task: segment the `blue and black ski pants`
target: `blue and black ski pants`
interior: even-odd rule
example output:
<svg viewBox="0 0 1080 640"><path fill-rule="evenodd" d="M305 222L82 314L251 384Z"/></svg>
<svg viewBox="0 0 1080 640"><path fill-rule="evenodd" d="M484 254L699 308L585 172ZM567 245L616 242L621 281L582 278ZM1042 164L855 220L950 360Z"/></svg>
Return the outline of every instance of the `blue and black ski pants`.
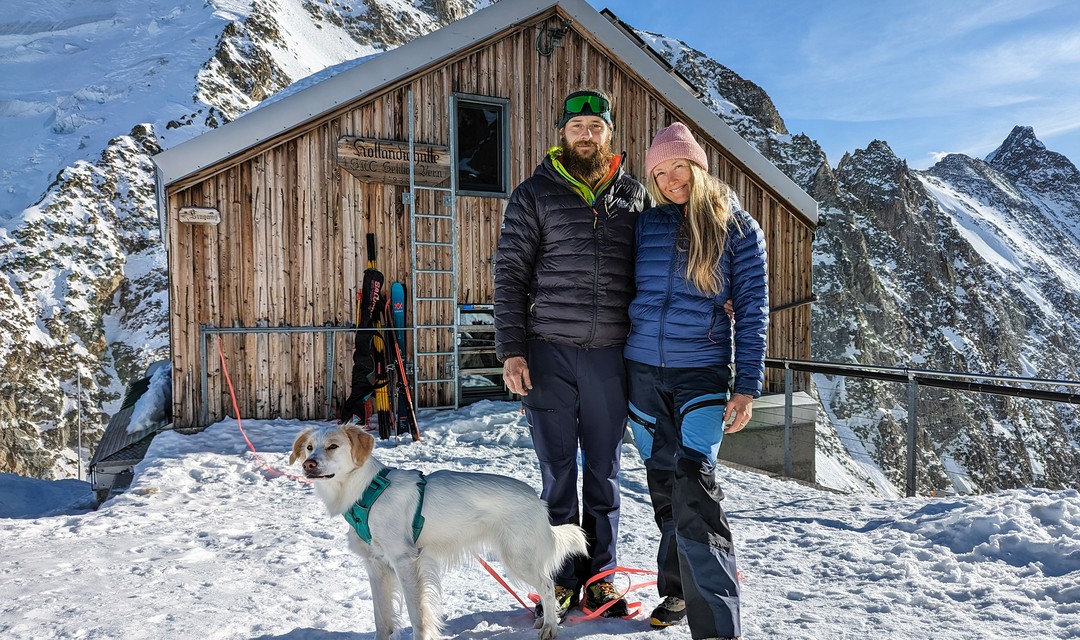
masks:
<svg viewBox="0 0 1080 640"><path fill-rule="evenodd" d="M542 475L542 498L548 504L549 519L552 525L572 523L581 525L589 539L589 557L568 560L555 577L556 584L575 590L595 574L615 567L620 507L619 473L622 441L626 426L627 388L625 367L621 347L585 349L533 340L529 342L527 360L533 387L522 399ZM578 457L580 445L582 469L580 514L578 495Z"/></svg>
<svg viewBox="0 0 1080 640"><path fill-rule="evenodd" d="M688 368L662 368L627 360L630 395L629 416L635 442L645 462L648 483L656 521L661 535L658 551L658 590L661 597L674 596L684 598L692 639L741 636L739 590L733 539L721 502L724 495L715 478L716 459L723 437L723 419L730 378L728 367Z"/></svg>

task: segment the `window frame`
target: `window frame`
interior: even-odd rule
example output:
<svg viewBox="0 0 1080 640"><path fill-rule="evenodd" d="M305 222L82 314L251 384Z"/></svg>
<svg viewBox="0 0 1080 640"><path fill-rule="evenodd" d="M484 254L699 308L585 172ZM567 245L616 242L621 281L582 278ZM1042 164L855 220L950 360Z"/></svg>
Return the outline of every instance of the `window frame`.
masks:
<svg viewBox="0 0 1080 640"><path fill-rule="evenodd" d="M454 92L451 97L451 139L454 143L451 147L451 159L455 191L458 195L508 199L512 190L510 183L510 155L511 151L510 136L510 98L507 98ZM498 109L500 145L502 156L499 169L500 175L501 189L494 191L484 191L462 188L458 166L459 159L458 120L460 106L472 106L474 105L486 108L494 107Z"/></svg>

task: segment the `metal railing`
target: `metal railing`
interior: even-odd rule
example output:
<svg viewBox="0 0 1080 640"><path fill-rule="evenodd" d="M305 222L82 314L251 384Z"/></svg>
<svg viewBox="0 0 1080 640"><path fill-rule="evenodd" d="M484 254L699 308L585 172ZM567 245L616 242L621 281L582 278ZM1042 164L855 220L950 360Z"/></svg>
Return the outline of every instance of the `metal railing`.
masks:
<svg viewBox="0 0 1080 640"><path fill-rule="evenodd" d="M200 389L200 425L204 426L209 423L209 344L211 337L224 334L253 334L264 333L271 334L320 333L325 335L325 402L326 412L325 419L333 418L334 394L334 366L336 361L335 340L329 339L332 334L381 331L387 331L386 327L376 328L369 328L334 326L270 327L259 326L251 327L216 327L212 325L201 325L199 329ZM406 327L404 331L414 332L416 328Z"/></svg>
<svg viewBox="0 0 1080 640"><path fill-rule="evenodd" d="M1080 405L1080 382L1066 380L1044 379L906 368L845 364L844 363L767 359L765 367L783 369L785 373L785 426L784 437L785 459L785 475L791 476L792 394L794 387L793 372L861 378L907 385L905 492L908 497L916 496L918 416L919 387L937 388ZM1071 391L1052 390L1044 387L1066 388Z"/></svg>

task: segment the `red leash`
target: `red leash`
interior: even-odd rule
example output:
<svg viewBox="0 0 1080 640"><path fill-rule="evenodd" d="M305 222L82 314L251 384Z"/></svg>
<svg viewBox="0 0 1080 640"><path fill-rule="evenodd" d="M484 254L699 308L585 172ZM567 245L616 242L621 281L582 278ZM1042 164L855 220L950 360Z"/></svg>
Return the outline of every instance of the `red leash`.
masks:
<svg viewBox="0 0 1080 640"><path fill-rule="evenodd" d="M627 576L629 584L620 594L621 598L631 591L655 585L657 580L648 581L634 584L629 578L629 574L657 575L655 571L620 567L598 573L591 578L585 583L585 588L597 581L610 575L619 574ZM491 566L477 555L477 560L498 583L505 589L530 613L534 611L509 585ZM575 618L575 620L583 620L595 618L615 604L614 600L608 602L594 610L590 610L582 606L582 610L587 615ZM628 613L624 618L633 618L641 611L641 602L627 602ZM539 595L531 593L527 595L534 605L540 601Z"/></svg>
<svg viewBox="0 0 1080 640"><path fill-rule="evenodd" d="M533 612L533 608L529 607L497 572L486 562L479 556L475 556L480 563L497 582L501 585L529 612Z"/></svg>
<svg viewBox="0 0 1080 640"><path fill-rule="evenodd" d="M656 585L658 581L654 580L634 584L628 574L637 574L656 575L656 571L618 567L598 573L588 580L585 585L585 590L592 584L609 575L621 574L626 576L629 584L620 594L620 598L634 590ZM583 605L581 609L586 615L580 619L590 619L600 616L609 608L615 604L616 600L611 600L594 610L590 610ZM622 617L629 619L636 616L641 610L641 602L627 602L628 615Z"/></svg>
<svg viewBox="0 0 1080 640"><path fill-rule="evenodd" d="M280 474L305 483L310 483L310 480L302 476L297 475L282 471L273 467L262 460L243 428L242 425L235 393L227 368L226 361L222 349L220 336L217 337L217 347L225 380L227 384L239 431L261 467L273 473Z"/></svg>

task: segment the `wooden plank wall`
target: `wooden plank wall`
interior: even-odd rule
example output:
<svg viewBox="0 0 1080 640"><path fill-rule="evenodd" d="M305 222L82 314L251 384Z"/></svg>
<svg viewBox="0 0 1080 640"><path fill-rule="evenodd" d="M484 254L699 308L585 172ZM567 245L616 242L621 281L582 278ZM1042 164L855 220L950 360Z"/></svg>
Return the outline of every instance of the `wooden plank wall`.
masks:
<svg viewBox="0 0 1080 640"><path fill-rule="evenodd" d="M511 185L529 176L555 139L559 104L566 93L584 87L601 87L612 95L616 121L613 149L627 151L629 172L636 175L654 133L684 116L585 36L573 31L548 59L535 52L536 26L515 29L445 64L315 122L302 124L284 137L168 189L171 322L174 369L174 423L179 427L209 424L233 413L217 353L217 340L208 344L209 403L203 416L199 398L200 361L199 326L284 327L351 326L355 319L355 299L366 263L365 234L376 234L379 267L389 281L409 282L409 219L401 196L407 188L361 182L334 165L335 144L341 135L407 140L407 92L412 90L417 114L414 124L418 142L449 144L449 96L455 92L510 98ZM335 406L347 395L353 334L252 333L221 335L220 343L242 417L318 419L326 416L325 387L333 382ZM771 303L775 307L810 297L812 229L698 129L696 133L709 153L712 171L728 182L766 233L770 258ZM460 197L456 200L458 233L458 299L463 303L489 303L493 297L493 260L505 199ZM769 357L809 359L809 305L775 313L769 333ZM217 226L178 223L178 208L190 205L218 207L223 217ZM421 395L422 405L446 404L453 387ZM430 304L429 321L453 321L452 308ZM447 336L421 335L424 348L452 347ZM418 235L446 236L435 221L418 222ZM327 339L334 341L333 381L325 380ZM436 264L445 258L427 250L416 257L421 264ZM767 385L777 391L783 373L769 370ZM417 206L438 209L441 203L432 195ZM434 377L445 363L428 363L426 374Z"/></svg>

